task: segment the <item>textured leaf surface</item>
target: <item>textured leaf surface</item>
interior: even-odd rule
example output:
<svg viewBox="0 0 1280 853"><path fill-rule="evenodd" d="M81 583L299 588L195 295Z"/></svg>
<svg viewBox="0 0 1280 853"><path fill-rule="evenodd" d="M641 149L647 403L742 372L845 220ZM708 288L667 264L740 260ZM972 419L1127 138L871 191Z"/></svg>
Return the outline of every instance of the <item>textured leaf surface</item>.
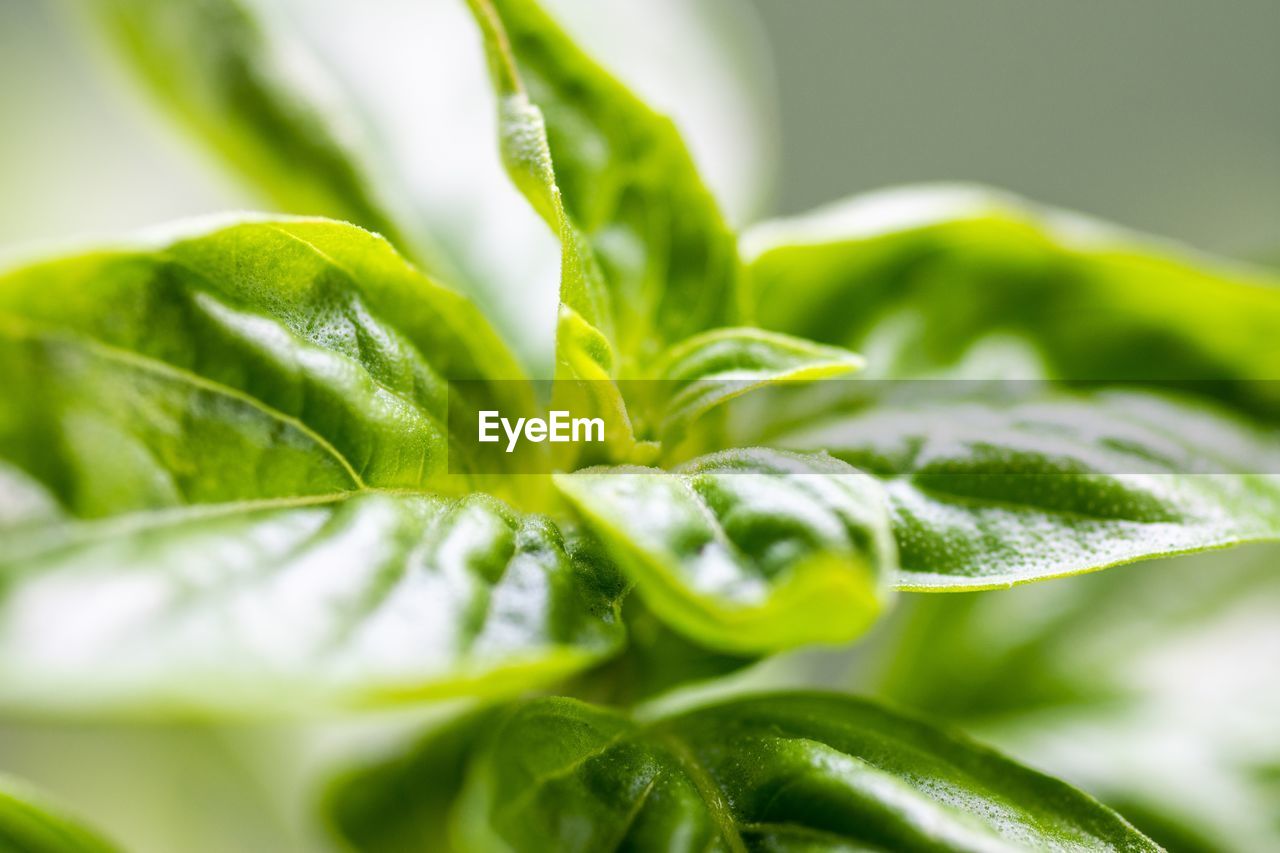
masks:
<svg viewBox="0 0 1280 853"><path fill-rule="evenodd" d="M1225 380L1221 397L1273 415L1280 411L1280 359L1280 281L1274 274L1232 266L1069 214L1038 209L1017 199L983 189L922 187L894 190L859 198L806 217L762 225L744 238L751 280L763 325L777 330L855 349L868 356L873 376L947 376L962 366L984 378L1010 375L1103 380ZM1014 350L1031 353L1041 366L1009 366ZM1231 380L1265 380L1233 387Z"/></svg>
<svg viewBox="0 0 1280 853"><path fill-rule="evenodd" d="M644 725L564 698L544 700L520 708L501 726L472 769L456 819L463 850L582 851L605 849L720 850L1159 850L1112 811L1067 785L1026 769L972 742L853 698L818 694L782 694L737 700Z"/></svg>
<svg viewBox="0 0 1280 853"><path fill-rule="evenodd" d="M671 472L635 467L590 469L556 477L556 485L630 575L651 609L675 628L712 647L731 652L762 652L809 642L837 642L858 635L883 608L894 565L894 552L883 495L874 480L828 457L750 450L725 452L694 460Z"/></svg>
<svg viewBox="0 0 1280 853"><path fill-rule="evenodd" d="M285 220L238 224L148 248L99 253L30 267L0 279L0 367L12 380L0 402L0 564L7 579L0 597L0 705L77 712L108 709L131 713L301 711L435 695L521 689L585 666L617 645L620 630L612 606L621 588L610 570L572 558L554 526L483 496L443 498L473 481L446 472L451 447L445 403L519 411L528 393L504 347L469 302L414 273L382 240L354 227L321 221ZM474 379L448 401L451 379Z"/></svg>
<svg viewBox="0 0 1280 853"><path fill-rule="evenodd" d="M1280 645L1280 577L1275 570L1280 548L1273 546L1223 554L1215 554L996 593L909 597L870 653L860 685L904 705L953 720L980 737L1100 796L1172 851L1258 851L1280 847L1280 828L1275 821L1276 781L1280 776L1280 673L1273 664Z"/></svg>
<svg viewBox="0 0 1280 853"><path fill-rule="evenodd" d="M478 406L518 411L529 405L519 379L520 369L473 304L416 273L383 240L352 226L318 220L285 220L232 223L190 237L162 238L153 246L96 253L40 264L0 277L0 360L16 384L0 403L0 454L36 475L77 515L103 515L141 507L324 493L364 486L403 488L462 488L466 481L448 482L450 441L446 419L450 380L462 380ZM458 456L454 469L466 472L465 458Z"/></svg>
<svg viewBox="0 0 1280 853"><path fill-rule="evenodd" d="M357 123L348 105L339 105L338 88L326 84L318 68L301 65L299 45L283 44L256 19L254 0L194 0L177 4L163 0L96 0L86 4L118 45L120 57L131 64L168 110L288 212L337 218L369 228L408 250L383 201L373 192L368 157L353 132Z"/></svg>
<svg viewBox="0 0 1280 853"><path fill-rule="evenodd" d="M925 591L994 588L1150 558L1280 537L1280 441L1274 431L1262 431L1229 415L1153 395L1113 392L1088 395L1054 394L1011 402L913 399L909 404L863 396L861 405L773 436L773 444L797 450L824 450L883 479L893 510L893 524L901 561L898 587Z"/></svg>
<svg viewBox="0 0 1280 853"><path fill-rule="evenodd" d="M0 849L14 853L116 853L117 849L94 833L48 806L23 785L5 777L0 777Z"/></svg>
<svg viewBox="0 0 1280 853"><path fill-rule="evenodd" d="M208 711L233 714L277 710L300 711L448 695L517 691L579 669L611 649L621 639L612 603L619 589L611 577L570 556L557 529L546 519L518 515L495 500L481 495L458 499L367 494L353 497L151 513L68 528L42 529L15 538L0 566L8 579L0 601L0 705L57 710Z"/></svg>

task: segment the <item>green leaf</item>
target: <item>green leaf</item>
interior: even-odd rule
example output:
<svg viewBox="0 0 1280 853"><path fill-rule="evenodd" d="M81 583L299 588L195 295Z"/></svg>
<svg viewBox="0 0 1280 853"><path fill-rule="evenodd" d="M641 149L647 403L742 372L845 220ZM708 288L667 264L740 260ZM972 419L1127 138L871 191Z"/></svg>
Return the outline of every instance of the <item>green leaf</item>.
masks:
<svg viewBox="0 0 1280 853"><path fill-rule="evenodd" d="M1280 280L1273 274L1205 257L1070 214L1040 209L1018 199L976 187L902 188L855 199L805 217L761 225L744 237L750 280L763 324L770 328L866 353L875 377L942 376L964 369L983 378L1010 376L1011 350L1026 353L1042 364L1012 368L1020 378L1047 376L1077 380L1233 380L1218 390L1227 401L1272 414L1280 412L1280 394L1273 380L1280 376L1280 352L1274 331L1280 326Z"/></svg>
<svg viewBox="0 0 1280 853"><path fill-rule="evenodd" d="M964 738L850 697L818 694L776 694L732 701L645 724L568 699L545 699L512 712L474 763L454 821L460 846L465 850L578 851L609 849L718 850L1098 850L1153 851L1159 849L1108 808L1064 784L1020 766Z"/></svg>
<svg viewBox="0 0 1280 853"><path fill-rule="evenodd" d="M189 236L162 236L148 245L50 261L0 276L0 362L15 384L0 402L0 455L31 472L77 515L95 516L157 506L315 494L365 487L462 490L467 483L466 441L451 441L447 417L452 389L455 405L520 412L533 406L515 360L476 308L463 297L431 282L405 263L382 239L351 226L321 220L266 219L214 226Z"/></svg>
<svg viewBox="0 0 1280 853"><path fill-rule="evenodd" d="M904 597L901 608L865 659L859 688L954 721L972 733L1100 796L1173 851L1254 851L1280 848L1280 827L1274 819L1280 751L1274 722L1280 714L1280 674L1273 662L1280 639L1280 576L1276 571L1276 546L1197 557L995 593Z"/></svg>
<svg viewBox="0 0 1280 853"><path fill-rule="evenodd" d="M1280 538L1280 444L1274 431L1263 431L1226 413L1151 394L1122 392L1083 394L1046 392L1005 401L908 395L902 400L875 393L876 384L848 383L853 388L867 387L860 403L772 435L771 444L795 450L828 452L881 478L892 505L894 531L900 557L899 588L920 591L990 589L1104 568L1137 560Z"/></svg>
<svg viewBox="0 0 1280 853"><path fill-rule="evenodd" d="M348 105L339 103L336 87L324 85L323 74L315 67L300 68L300 46L282 43L278 33L270 32L256 18L252 0L193 0L176 4L164 0L95 0L86 4L118 48L119 57L131 65L166 109L287 212L343 219L382 234L403 250L420 248L410 241L421 236L401 234L383 199L373 192L369 164L374 161L355 138L356 119Z"/></svg>
<svg viewBox="0 0 1280 853"><path fill-rule="evenodd" d="M838 348L823 346L804 340L751 328L724 328L694 336L668 350L658 369L664 400L660 433L668 437L679 436L698 419L713 409L754 390L779 383L807 381L844 375L863 368L864 360L855 354Z"/></svg>
<svg viewBox="0 0 1280 853"><path fill-rule="evenodd" d="M484 494L456 500L424 496L367 494L138 514L95 523L42 528L14 536L0 567L6 581L0 600L0 706L49 711L253 714L263 712L306 712L446 696L515 692L564 677L616 649L621 637L614 605L621 589L611 572L570 554L558 530L545 518L520 515Z"/></svg>
<svg viewBox="0 0 1280 853"><path fill-rule="evenodd" d="M488 496L445 497L476 485L449 431L447 408L477 406L519 412L530 394L501 342L470 303L415 273L382 240L352 226L312 220L265 220L231 225L193 236L40 264L0 278L0 373L12 379L0 401L0 575L0 705L72 712L209 713L303 712L440 695L524 689L586 667L617 646L621 630L613 607L622 587L609 568L572 556L555 526L540 517L518 513ZM507 483L528 504L537 505L544 477Z"/></svg>
<svg viewBox="0 0 1280 853"><path fill-rule="evenodd" d="M674 628L711 647L733 653L766 652L810 642L840 642L859 635L884 608L896 560L883 496L876 482L835 459L755 449L720 453L694 460L670 472L640 467L595 468L554 477L558 488L631 577L647 605Z"/></svg>
<svg viewBox="0 0 1280 853"><path fill-rule="evenodd" d="M618 376L636 376L668 346L701 331L731 324L741 317L736 239L722 218L671 121L655 113L584 54L532 0L470 0L483 31L499 96L503 153L516 183L559 235L565 248L561 302L604 334L619 354Z"/></svg>
<svg viewBox="0 0 1280 853"><path fill-rule="evenodd" d="M0 849L17 853L115 853L117 848L45 803L42 798L17 781L0 775Z"/></svg>

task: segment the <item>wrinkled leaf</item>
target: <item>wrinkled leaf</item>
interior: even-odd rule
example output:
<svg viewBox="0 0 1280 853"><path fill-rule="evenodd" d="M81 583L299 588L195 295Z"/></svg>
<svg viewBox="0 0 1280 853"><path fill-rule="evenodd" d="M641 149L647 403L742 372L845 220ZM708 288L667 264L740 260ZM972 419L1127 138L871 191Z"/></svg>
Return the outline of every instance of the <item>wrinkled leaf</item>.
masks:
<svg viewBox="0 0 1280 853"><path fill-rule="evenodd" d="M1280 414L1280 345L1280 279L1271 274L1207 258L1074 215L1037 208L1018 199L983 189L922 187L893 190L859 198L804 217L761 225L744 237L750 279L762 322L768 328L858 350L867 356L874 377L946 376L961 368L982 378L1014 376L1113 381L1123 380L1222 381L1219 397L1255 410ZM1027 354L1033 364L1009 366Z"/></svg>
<svg viewBox="0 0 1280 853"><path fill-rule="evenodd" d="M473 766L456 815L457 836L466 850L581 851L608 849L717 850L1159 850L1115 813L1065 784L1022 767L968 740L850 697L816 694L777 694L737 700L645 724L567 699L544 699L518 709L502 724Z"/></svg>
<svg viewBox="0 0 1280 853"><path fill-rule="evenodd" d="M253 0L192 0L176 3L159 0L87 0L86 5L119 48L119 56L130 64L166 109L287 212L343 219L384 235L404 251L426 247L405 240L421 240L421 235L401 233L385 201L374 192L370 166L378 154L360 134L357 114L315 64L303 65L304 51L261 24Z"/></svg>
<svg viewBox="0 0 1280 853"><path fill-rule="evenodd" d="M118 849L97 835L44 803L41 798L16 781L0 776L0 849L14 853L112 853Z"/></svg>
<svg viewBox="0 0 1280 853"><path fill-rule="evenodd" d="M728 451L693 460L670 472L640 467L595 468L555 477L557 487L630 576L649 607L674 628L711 647L733 653L763 652L810 642L839 642L860 634L883 609L896 560L881 488L871 479L835 459L760 450Z"/></svg>
<svg viewBox="0 0 1280 853"><path fill-rule="evenodd" d="M1216 554L1002 592L948 596L911 596L864 661L860 686L907 706L950 719L987 740L1098 795L1171 850L1246 852L1280 847L1280 827L1275 820L1276 784L1280 776L1280 741L1274 721L1280 716L1280 674L1273 663L1280 644L1278 550L1271 548Z"/></svg>
<svg viewBox="0 0 1280 853"><path fill-rule="evenodd" d="M547 519L519 515L483 494L461 499L366 494L353 497L250 504L139 514L101 522L35 530L15 537L0 565L7 580L0 601L0 706L56 711L197 712L236 714L278 711L304 712L442 696L516 692L579 670L613 649L621 639L613 603L620 589L612 575L570 555L557 529Z"/></svg>
<svg viewBox="0 0 1280 853"><path fill-rule="evenodd" d="M610 568L572 557L554 525L482 495L451 499L430 492L460 490L473 481L446 470L466 461L451 440L445 406L486 406L514 412L529 402L513 361L472 305L414 272L382 240L351 226L312 220L266 220L223 227L204 234L35 265L0 278L0 368L12 380L0 402L0 570L0 706L68 711L245 713L303 711L469 692L516 691L587 666L617 645L620 629L612 606L621 589ZM536 504L538 480L521 479L521 498Z"/></svg>
<svg viewBox="0 0 1280 853"><path fill-rule="evenodd" d="M1160 396L1117 392L1086 394L1050 393L1001 403L987 397L972 400L908 395L905 401L872 392L852 399L860 403L773 435L772 444L796 450L825 451L881 478L890 501L901 566L899 588L928 591L993 588L1083 572L1149 558L1280 538L1280 438L1229 415Z"/></svg>
<svg viewBox="0 0 1280 853"><path fill-rule="evenodd" d="M466 471L465 442L451 442L446 418L451 381L463 380L475 406L521 412L533 404L519 379L521 369L472 303L415 272L383 240L352 226L319 220L281 219L225 224L187 236L165 236L148 245L48 261L0 277L0 362L14 383L0 404L0 455L33 473L78 515L99 515L155 506L324 493L362 487L462 489Z"/></svg>

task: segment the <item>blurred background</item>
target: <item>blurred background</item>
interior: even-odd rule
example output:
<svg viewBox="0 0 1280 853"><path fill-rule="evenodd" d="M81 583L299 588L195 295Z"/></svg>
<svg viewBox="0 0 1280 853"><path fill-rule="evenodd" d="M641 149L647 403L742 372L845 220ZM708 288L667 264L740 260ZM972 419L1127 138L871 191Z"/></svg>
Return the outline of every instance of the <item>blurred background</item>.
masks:
<svg viewBox="0 0 1280 853"><path fill-rule="evenodd" d="M709 182L739 225L903 181L981 181L1240 259L1280 261L1280 3L1275 0L1039 0L548 0L547 4L594 54L682 126ZM1280 674L1280 596L1275 549L1244 550L1175 564L1157 563L1010 592L905 604L865 646L775 663L747 679L857 688L957 721L1036 766L1063 774L1120 807L1178 850L1261 850L1280 842ZM299 57L309 56L382 152L392 183L408 184L431 233L450 248L452 263L532 362L545 357L554 313L557 247L501 174L478 41L460 0L262 0L265 11ZM29 256L63 243L105 239L178 217L265 205L155 111L77 12L92 0L0 1L0 189L0 257ZM314 793L324 767L367 735L365 723L312 729L85 726L10 721L0 727L0 767L45 785L141 853L315 850Z"/></svg>

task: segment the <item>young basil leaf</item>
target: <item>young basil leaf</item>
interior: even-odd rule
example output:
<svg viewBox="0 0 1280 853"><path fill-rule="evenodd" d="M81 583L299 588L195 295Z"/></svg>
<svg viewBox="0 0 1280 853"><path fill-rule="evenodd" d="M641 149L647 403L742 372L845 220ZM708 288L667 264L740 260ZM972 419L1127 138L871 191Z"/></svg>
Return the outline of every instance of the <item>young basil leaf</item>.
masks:
<svg viewBox="0 0 1280 853"><path fill-rule="evenodd" d="M373 191L367 162L357 155L353 133L353 111L338 102L336 87L316 86L317 68L298 69L298 45L283 45L257 21L252 0L194 0L177 4L163 0L94 0L86 5L118 46L120 57L131 64L165 108L287 212L328 217L349 221L379 233L404 250L423 249L420 234L403 234L382 200Z"/></svg>
<svg viewBox="0 0 1280 853"><path fill-rule="evenodd" d="M1280 352L1275 331L1280 325L1280 279L1272 274L1205 258L1069 214L1039 209L1012 197L978 188L904 188L864 197L798 219L761 225L744 237L750 281L765 327L855 349L868 355L875 377L944 376L985 348L1006 352L1011 341L1032 351L1044 364L1029 375L1080 380L1274 380L1280 377ZM1228 401L1274 414L1280 410L1274 383L1246 383L1218 388Z"/></svg>
<svg viewBox="0 0 1280 853"><path fill-rule="evenodd" d="M1275 785L1280 757L1275 721L1280 715L1280 671L1273 665L1280 629L1274 615L1280 604L1280 579L1275 570L1279 549L1270 547L1198 557L1002 592L977 595L909 596L865 661L860 686L910 707L948 718L977 735L1095 793L1168 848L1189 851L1254 851L1280 848L1280 827L1274 820Z"/></svg>
<svg viewBox="0 0 1280 853"><path fill-rule="evenodd" d="M645 724L568 699L545 699L514 710L473 764L454 820L459 846L466 850L581 851L608 849L719 850L1099 850L1154 851L1159 849L1114 812L1068 785L1025 768L959 736L851 697L828 694L768 694L731 701Z"/></svg>
<svg viewBox="0 0 1280 853"><path fill-rule="evenodd" d="M660 433L668 438L680 435L695 421L716 407L753 390L777 383L812 380L840 376L861 369L865 363L860 356L842 349L815 344L809 341L751 328L723 328L693 336L668 350L657 370L664 399Z"/></svg>
<svg viewBox="0 0 1280 853"><path fill-rule="evenodd" d="M693 460L671 472L639 467L596 468L554 477L556 486L629 574L648 606L672 627L713 648L732 653L766 652L810 642L838 642L860 635L884 607L896 560L883 495L874 480L832 458L754 449L721 453Z"/></svg>
<svg viewBox="0 0 1280 853"><path fill-rule="evenodd" d="M42 798L17 781L0 776L0 849L17 853L117 853L118 849L93 832L47 805Z"/></svg>
<svg viewBox="0 0 1280 853"><path fill-rule="evenodd" d="M898 588L922 591L988 589L1084 572L1139 560L1280 538L1280 446L1274 432L1263 431L1226 413L1150 394L1112 392L1087 395L1049 394L1043 398L1000 403L989 400L878 400L868 393L859 405L774 436L772 444L793 450L824 451L881 477L893 509L893 525L901 563Z"/></svg>
<svg viewBox="0 0 1280 853"><path fill-rule="evenodd" d="M148 513L14 534L0 565L6 580L0 601L0 706L50 712L207 713L312 712L432 697L515 692L564 677L617 648L621 635L614 606L622 588L611 572L570 555L557 529L545 518L521 515L483 494L457 500L425 496L366 494L303 500L229 504L217 507Z"/></svg>
<svg viewBox="0 0 1280 853"><path fill-rule="evenodd" d="M651 110L580 51L532 0L469 0L484 35L500 99L503 152L514 179L561 238L565 253L561 301L598 329L617 350L619 377L643 375L647 364L669 346L699 332L734 323L742 317L736 241L700 177L673 123Z"/></svg>
<svg viewBox="0 0 1280 853"><path fill-rule="evenodd" d="M267 219L228 224L185 237L166 237L147 247L94 253L38 264L0 277L0 359L15 385L0 403L0 455L34 472L80 515L100 515L146 506L312 494L359 487L461 489L468 469L465 443L450 441L448 404L522 412L533 406L520 369L501 340L469 301L421 276L378 237L349 225L319 220ZM200 466L186 458L193 450L208 456Z"/></svg>

